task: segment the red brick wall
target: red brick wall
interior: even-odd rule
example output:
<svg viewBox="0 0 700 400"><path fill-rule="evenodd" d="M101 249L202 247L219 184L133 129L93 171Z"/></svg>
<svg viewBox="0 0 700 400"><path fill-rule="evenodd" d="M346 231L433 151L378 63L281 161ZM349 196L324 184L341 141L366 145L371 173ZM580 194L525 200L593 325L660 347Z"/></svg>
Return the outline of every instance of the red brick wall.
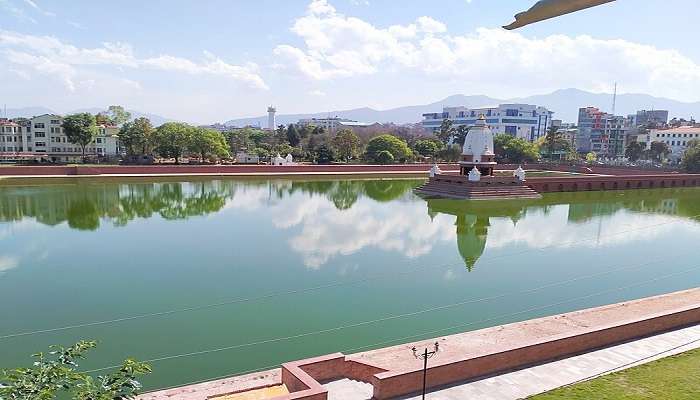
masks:
<svg viewBox="0 0 700 400"><path fill-rule="evenodd" d="M667 174L665 175L645 175L623 176L588 176L566 177L553 177L531 178L526 180L525 184L540 193L553 192L564 192L587 191L660 188L687 187L700 186L700 174Z"/></svg>
<svg viewBox="0 0 700 400"><path fill-rule="evenodd" d="M458 362L430 367L427 374L428 387L433 387L475 378L486 375L518 368L588 351L633 339L695 324L700 322L700 307L608 328L597 329L578 335L564 337L525 347ZM381 400L419 391L422 387L422 370L416 370L411 372L387 373L378 374L374 390L374 398Z"/></svg>
<svg viewBox="0 0 700 400"><path fill-rule="evenodd" d="M265 173L302 173L306 172L313 173L321 172L341 174L345 173L368 172L428 172L432 164L413 164L377 165L350 165L306 165L284 166L256 165L218 165L206 166L172 165L132 166L0 166L0 176L17 176L36 175L40 176L59 175L81 175L122 174L145 175L156 174L206 174ZM447 171L452 171L460 169L457 164L440 164L440 168Z"/></svg>

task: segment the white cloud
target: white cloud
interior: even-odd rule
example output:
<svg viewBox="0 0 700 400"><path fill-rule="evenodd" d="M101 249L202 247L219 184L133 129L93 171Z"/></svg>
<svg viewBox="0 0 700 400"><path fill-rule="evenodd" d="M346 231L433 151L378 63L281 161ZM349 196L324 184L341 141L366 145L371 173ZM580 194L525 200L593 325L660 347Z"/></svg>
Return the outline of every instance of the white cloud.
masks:
<svg viewBox="0 0 700 400"><path fill-rule="evenodd" d="M54 17L56 14L52 12L42 9L35 1L31 0L23 0L25 4L29 5L32 8L37 11L46 16Z"/></svg>
<svg viewBox="0 0 700 400"><path fill-rule="evenodd" d="M89 67L99 65L114 67L126 67L135 69L148 68L198 75L207 75L218 76L240 82L257 89L268 89L258 72L258 66L251 63L241 66L230 64L208 52L204 52L203 62L195 62L185 58L168 55L163 55L153 58L141 59L135 56L131 44L119 42L106 42L96 48L80 48L63 42L55 37L30 35L7 31L0 31L0 52L9 63L25 67L24 71L30 70L59 79L71 91L76 90L78 81L89 74ZM133 80L128 80L130 87L141 86ZM118 81L124 81L121 77Z"/></svg>
<svg viewBox="0 0 700 400"><path fill-rule="evenodd" d="M310 95L315 96L322 97L326 95L326 93L322 91L317 89L318 90L313 90L309 92Z"/></svg>
<svg viewBox="0 0 700 400"><path fill-rule="evenodd" d="M644 92L684 100L698 100L693 98L700 89L700 65L678 51L622 40L601 39L586 35L577 36L555 35L539 38L525 36L519 33L495 29L480 28L468 35L451 35L445 24L428 16L419 17L411 24L379 27L358 18L341 14L332 5L322 0L314 0L309 6L306 14L296 19L290 30L303 41L304 46L280 45L273 50L276 55L287 58L296 69L309 78L320 80L375 74L381 71L413 70L423 73L433 79L459 79L462 84L493 92L510 91L498 95L522 95L568 87L595 90L609 89L610 82L621 81L627 92Z"/></svg>
<svg viewBox="0 0 700 400"><path fill-rule="evenodd" d="M0 0L0 8L8 12L11 16L11 17L23 22L29 22L35 24L37 23L36 19L32 18L33 17L27 15L22 9L14 5L8 0Z"/></svg>
<svg viewBox="0 0 700 400"><path fill-rule="evenodd" d="M0 256L0 273L2 273L14 268L16 268L19 264L19 259L16 257L4 256Z"/></svg>

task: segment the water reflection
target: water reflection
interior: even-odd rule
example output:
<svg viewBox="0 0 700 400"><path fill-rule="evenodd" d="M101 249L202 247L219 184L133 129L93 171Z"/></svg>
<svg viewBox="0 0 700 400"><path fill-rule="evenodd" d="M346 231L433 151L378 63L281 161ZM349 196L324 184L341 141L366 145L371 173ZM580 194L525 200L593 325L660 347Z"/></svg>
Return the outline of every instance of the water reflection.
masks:
<svg viewBox="0 0 700 400"><path fill-rule="evenodd" d="M626 212L641 215L674 216L700 220L700 191L696 189L667 189L608 192L559 193L545 195L542 199L532 200L473 202L442 199L422 199L411 193L421 180L324 180L306 181L286 180L268 181L202 180L184 182L155 182L67 181L39 186L12 184L0 185L0 221L16 224L29 218L51 227L63 223L75 230L95 231L106 221L120 228L135 220L157 217L167 220L180 220L219 213L227 209L238 209L244 212L258 212L257 219L270 221L278 230L288 230L288 246L302 257L306 266L317 269L335 257L351 255L363 249L374 248L414 257L430 253L436 244L454 242L467 269L472 270L486 249L503 247L520 241L530 247L546 246L575 239L581 235L571 224L585 225L596 219L597 224ZM0 270L13 268L17 263L9 259L0 259ZM627 224L649 224L648 218L644 222L626 219ZM639 236L629 235L615 240L633 240Z"/></svg>

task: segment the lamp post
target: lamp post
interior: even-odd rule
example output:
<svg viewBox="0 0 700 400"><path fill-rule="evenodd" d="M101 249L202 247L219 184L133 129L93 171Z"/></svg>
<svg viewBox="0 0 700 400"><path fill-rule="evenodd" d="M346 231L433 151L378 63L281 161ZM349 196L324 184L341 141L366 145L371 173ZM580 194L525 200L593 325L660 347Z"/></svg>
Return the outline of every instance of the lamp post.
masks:
<svg viewBox="0 0 700 400"><path fill-rule="evenodd" d="M439 343L435 341L434 345L434 349L431 351L428 350L428 348L425 348L423 353L418 353L416 347L413 347L412 350L414 357L418 359L423 359L424 363L423 370L423 378L422 395L422 399L425 400L426 387L427 369L427 360L432 357L436 355L439 349Z"/></svg>

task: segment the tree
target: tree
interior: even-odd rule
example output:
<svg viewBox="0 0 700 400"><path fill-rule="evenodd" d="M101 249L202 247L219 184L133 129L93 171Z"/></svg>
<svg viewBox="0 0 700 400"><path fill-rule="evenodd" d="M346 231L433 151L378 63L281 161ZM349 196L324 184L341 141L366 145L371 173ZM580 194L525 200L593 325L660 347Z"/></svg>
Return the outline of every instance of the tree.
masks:
<svg viewBox="0 0 700 400"><path fill-rule="evenodd" d="M333 151L327 144L323 143L316 148L314 152L315 154L315 162L319 164L327 164L331 163L334 159Z"/></svg>
<svg viewBox="0 0 700 400"><path fill-rule="evenodd" d="M625 150L625 157L634 162L635 161L639 160L642 156L644 152L646 146L642 143L634 141L630 143Z"/></svg>
<svg viewBox="0 0 700 400"><path fill-rule="evenodd" d="M51 346L47 354L42 352L32 355L36 360L31 367L3 370L0 374L0 399L7 400L50 400L57 397L65 399L64 393L69 395L75 400L102 400L125 399L130 398L138 394L141 386L136 378L151 372L151 367L146 364L128 358L117 371L109 375L99 376L96 380L86 373L77 371L78 366L77 361L85 358L85 353L97 346L95 341L81 341L70 347Z"/></svg>
<svg viewBox="0 0 700 400"><path fill-rule="evenodd" d="M188 146L188 150L199 155L200 155L202 162L210 156L221 158L226 158L231 157L227 146L225 138L222 133L215 130L203 128L193 128Z"/></svg>
<svg viewBox="0 0 700 400"><path fill-rule="evenodd" d="M444 144L448 144L453 136L455 132L455 128L453 126L453 122L448 119L444 119L441 124L440 128L436 135Z"/></svg>
<svg viewBox="0 0 700 400"><path fill-rule="evenodd" d="M287 140L292 147L294 147L298 146L301 140L301 136L296 127L294 124L290 124L287 129L286 134Z"/></svg>
<svg viewBox="0 0 700 400"><path fill-rule="evenodd" d="M700 173L700 142L696 139L688 142L686 150L682 158L681 163L682 167L689 173Z"/></svg>
<svg viewBox="0 0 700 400"><path fill-rule="evenodd" d="M351 159L358 156L360 148L360 139L351 129L342 129L336 133L332 140L332 144L339 156L347 162Z"/></svg>
<svg viewBox="0 0 700 400"><path fill-rule="evenodd" d="M652 159L656 161L663 161L671 152L669 145L664 142L655 141L650 144L649 154Z"/></svg>
<svg viewBox="0 0 700 400"><path fill-rule="evenodd" d="M85 149L87 145L93 142L98 132L96 125L95 118L91 113L79 113L66 116L63 122L62 127L69 142L80 146L82 151L82 155L83 163L85 160Z"/></svg>
<svg viewBox="0 0 700 400"><path fill-rule="evenodd" d="M592 152L590 152L586 154L586 162L591 163L596 161L597 160L597 156L596 153Z"/></svg>
<svg viewBox="0 0 700 400"><path fill-rule="evenodd" d="M368 143L365 154L368 160L376 162L380 162L378 158L381 151L388 151L396 161L404 162L412 156L412 151L404 141L395 136L388 134L373 137Z"/></svg>
<svg viewBox="0 0 700 400"><path fill-rule="evenodd" d="M454 144L459 144L457 145L463 146L470 127L469 127L465 125L461 125L456 128Z"/></svg>
<svg viewBox="0 0 700 400"><path fill-rule="evenodd" d="M189 147L192 134L194 128L187 124L176 122L168 122L158 127L155 131L153 136L154 142L154 149L161 157L174 158L176 163L179 164L179 160Z"/></svg>
<svg viewBox="0 0 700 400"><path fill-rule="evenodd" d="M142 154L149 154L154 129L149 119L144 117L140 117L131 122L127 122L123 124L119 132L119 142L126 148L127 154L131 155Z"/></svg>
<svg viewBox="0 0 700 400"><path fill-rule="evenodd" d="M557 143L557 139L561 136L558 131L558 127L551 125L547 130L545 137L546 147L547 145L548 160L552 162L554 151L555 153L555 147Z"/></svg>
<svg viewBox="0 0 700 400"><path fill-rule="evenodd" d="M102 115L105 115L113 125L121 125L125 123L131 119L131 113L125 110L122 106L116 105L112 105L108 107L108 110Z"/></svg>
<svg viewBox="0 0 700 400"><path fill-rule="evenodd" d="M505 162L518 163L537 160L538 156L537 146L522 138L517 138L507 134L499 134L494 137L494 151L498 159Z"/></svg>
<svg viewBox="0 0 700 400"><path fill-rule="evenodd" d="M394 157L391 152L390 152L386 150L381 150L383 151L378 152L376 156L376 161L381 164L384 165L388 164L393 163L394 159Z"/></svg>
<svg viewBox="0 0 700 400"><path fill-rule="evenodd" d="M425 157L433 157L440 150L440 146L436 142L432 140L423 139L416 142L414 146L415 151L421 155Z"/></svg>
<svg viewBox="0 0 700 400"><path fill-rule="evenodd" d="M453 146L449 146L441 150L437 153L437 157L445 161L451 162L455 162L459 161L462 153L462 146L455 144L451 145Z"/></svg>

